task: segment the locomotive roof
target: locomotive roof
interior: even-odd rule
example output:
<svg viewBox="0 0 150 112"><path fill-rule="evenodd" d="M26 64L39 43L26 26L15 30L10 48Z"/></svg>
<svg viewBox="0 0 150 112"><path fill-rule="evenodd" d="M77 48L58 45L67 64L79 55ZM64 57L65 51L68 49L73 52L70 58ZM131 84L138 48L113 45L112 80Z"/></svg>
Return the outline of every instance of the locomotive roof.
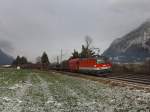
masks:
<svg viewBox="0 0 150 112"><path fill-rule="evenodd" d="M95 60L100 59L107 59L109 58L102 56L98 56L100 57L96 57L84 58L80 58L70 59L73 60L77 60L75 61L80 60L93 59Z"/></svg>
<svg viewBox="0 0 150 112"><path fill-rule="evenodd" d="M82 60L87 59L97 59L95 60L100 59L107 59L103 57L92 57L90 58L78 58Z"/></svg>

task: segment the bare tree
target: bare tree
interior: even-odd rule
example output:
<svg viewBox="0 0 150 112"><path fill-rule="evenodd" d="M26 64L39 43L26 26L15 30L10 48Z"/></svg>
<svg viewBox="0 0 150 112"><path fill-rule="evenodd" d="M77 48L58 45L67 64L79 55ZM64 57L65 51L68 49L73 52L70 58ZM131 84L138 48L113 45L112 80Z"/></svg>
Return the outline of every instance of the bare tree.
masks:
<svg viewBox="0 0 150 112"><path fill-rule="evenodd" d="M92 41L93 41L91 37L90 36L86 36L85 39L85 45L82 45L82 50L80 54L80 57L83 58L87 58L91 57L95 54L93 50L91 48Z"/></svg>
<svg viewBox="0 0 150 112"><path fill-rule="evenodd" d="M36 59L36 63L39 64L41 64L41 57L39 55Z"/></svg>
<svg viewBox="0 0 150 112"><path fill-rule="evenodd" d="M93 41L91 37L90 36L86 36L85 39L86 44L86 48L89 49L90 48Z"/></svg>
<svg viewBox="0 0 150 112"><path fill-rule="evenodd" d="M86 36L85 39L85 45L82 45L82 49L80 53L78 51L74 50L74 52L73 52L71 57L70 58L70 59L75 58L89 58L94 56L95 54L95 53L91 46L92 46L92 41L93 41L91 37L90 36Z"/></svg>

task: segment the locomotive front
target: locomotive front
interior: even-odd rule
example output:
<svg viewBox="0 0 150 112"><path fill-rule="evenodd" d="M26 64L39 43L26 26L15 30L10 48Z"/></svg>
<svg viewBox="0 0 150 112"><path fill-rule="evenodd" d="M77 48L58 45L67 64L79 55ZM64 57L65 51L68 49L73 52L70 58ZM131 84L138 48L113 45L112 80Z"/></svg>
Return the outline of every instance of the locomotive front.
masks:
<svg viewBox="0 0 150 112"><path fill-rule="evenodd" d="M97 58L84 58L79 60L79 70L80 72L94 74L107 73L111 72L112 65L111 65L110 61L107 60L109 59L103 58L99 58L101 57Z"/></svg>
<svg viewBox="0 0 150 112"><path fill-rule="evenodd" d="M94 65L96 74L103 73L110 73L112 70L112 66L111 62L107 59L103 58L97 58L96 60L96 64Z"/></svg>

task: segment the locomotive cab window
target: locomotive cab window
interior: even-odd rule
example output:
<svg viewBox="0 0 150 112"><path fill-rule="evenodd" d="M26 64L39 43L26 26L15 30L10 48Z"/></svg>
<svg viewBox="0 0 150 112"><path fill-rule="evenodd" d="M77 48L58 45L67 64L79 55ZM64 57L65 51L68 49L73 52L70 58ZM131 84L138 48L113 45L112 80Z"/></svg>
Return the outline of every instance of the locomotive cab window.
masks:
<svg viewBox="0 0 150 112"><path fill-rule="evenodd" d="M105 60L101 59L97 59L97 64L104 64L105 62Z"/></svg>

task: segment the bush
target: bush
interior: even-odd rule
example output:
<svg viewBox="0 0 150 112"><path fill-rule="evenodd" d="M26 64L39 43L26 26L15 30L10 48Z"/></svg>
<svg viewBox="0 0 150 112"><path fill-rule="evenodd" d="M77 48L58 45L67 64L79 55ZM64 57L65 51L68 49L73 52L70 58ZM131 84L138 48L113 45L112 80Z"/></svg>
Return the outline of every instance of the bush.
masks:
<svg viewBox="0 0 150 112"><path fill-rule="evenodd" d="M140 74L150 74L150 62L146 62L142 64L114 64L112 68L113 73L125 73Z"/></svg>

